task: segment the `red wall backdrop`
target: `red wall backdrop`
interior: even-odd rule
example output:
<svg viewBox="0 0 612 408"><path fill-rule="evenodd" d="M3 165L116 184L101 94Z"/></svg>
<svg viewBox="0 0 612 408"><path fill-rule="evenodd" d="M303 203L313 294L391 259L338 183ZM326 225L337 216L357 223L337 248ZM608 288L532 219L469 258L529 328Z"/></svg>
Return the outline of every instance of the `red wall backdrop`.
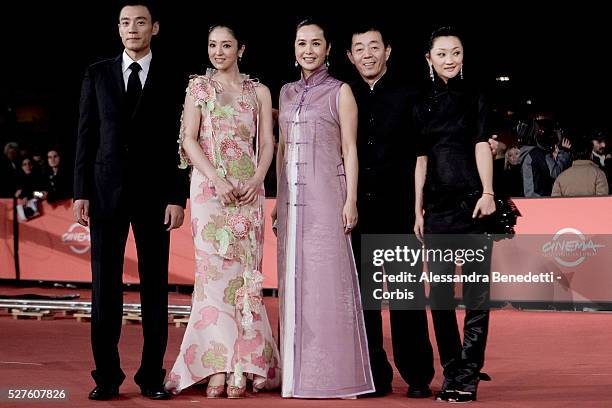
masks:
<svg viewBox="0 0 612 408"><path fill-rule="evenodd" d="M19 246L21 279L27 280L91 282L90 257L89 247L90 238L88 229L74 222L70 201L65 201L56 206L52 206L45 202L41 203L41 216L19 225ZM186 221L181 228L172 231L171 240L169 272L169 283L174 284L193 284L194 269L194 253L190 227L190 222ZM0 200L0 278L14 279L12 216L12 199ZM269 214L276 201L268 199L265 204L266 216L264 256L263 270L265 275L264 288L277 288L276 262L276 238L272 232ZM126 251L124 267L124 283L138 283L137 258L133 234L130 229ZM184 218L189 220L189 207Z"/></svg>
<svg viewBox="0 0 612 408"><path fill-rule="evenodd" d="M536 272L549 270L552 264L542 261L540 248L545 241L564 228L571 228L589 236L600 234L598 239L608 240L600 250L598 256L589 257L578 267L555 266L557 273L564 275L564 280L558 282L542 291L542 287L528 284L516 285L497 285L491 290L495 299L513 299L538 300L543 297L559 300L606 300L612 296L612 244L609 237L612 233L612 196L600 197L574 198L515 199L516 203L523 215L517 222L517 238L496 243L505 251L493 251L493 270L505 272L513 265L516 270L531 268ZM91 282L88 230L74 223L70 200L55 206L42 202L42 216L19 225L20 243L20 263L21 279L30 280ZM192 240L188 221L181 228L172 232L169 280L171 284L192 284L194 265ZM0 200L0 278L14 279L12 220L12 199ZM276 251L276 238L272 232L269 214L275 203L275 199L267 199L264 259L264 288L277 288ZM124 283L138 283L136 250L131 232L127 244L124 274ZM185 219L189 219L188 208Z"/></svg>
<svg viewBox="0 0 612 408"><path fill-rule="evenodd" d="M13 199L0 199L0 279L16 279L13 252L13 218L12 214L13 210Z"/></svg>
<svg viewBox="0 0 612 408"><path fill-rule="evenodd" d="M523 216L518 219L516 228L517 236L511 240L504 240L497 243L493 252L492 271L524 275L529 272L538 273L554 273L554 283L547 284L535 283L499 283L491 285L491 295L494 300L507 300L549 302L612 302L612 196L597 197L548 198L530 199L514 199ZM570 250L557 257L560 261L543 249L564 242L595 245L585 250Z"/></svg>

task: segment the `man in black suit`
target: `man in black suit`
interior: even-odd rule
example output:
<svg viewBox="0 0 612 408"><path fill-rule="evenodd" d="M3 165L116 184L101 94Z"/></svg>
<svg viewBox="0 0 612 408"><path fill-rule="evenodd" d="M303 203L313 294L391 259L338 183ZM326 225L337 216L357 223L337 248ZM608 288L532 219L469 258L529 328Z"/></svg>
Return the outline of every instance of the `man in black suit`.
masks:
<svg viewBox="0 0 612 408"><path fill-rule="evenodd" d="M97 385L88 396L94 400L108 400L118 395L118 389L125 377L120 365L118 349L122 320L122 276L125 245L131 224L137 246L144 343L140 368L134 377L144 396L154 399L166 399L170 397L163 387L165 371L162 367L167 340L167 303L169 231L182 225L187 192L186 178L177 167L177 127L180 103L173 95L182 88L171 81L174 77L164 69L158 57L153 57L150 46L152 37L158 33L159 23L154 17L151 7L141 2L131 2L120 10L118 29L125 50L119 57L91 65L85 73L82 88L74 181L74 212L76 221L91 228L92 296L91 340L96 369L91 373Z"/></svg>
<svg viewBox="0 0 612 408"><path fill-rule="evenodd" d="M359 224L352 234L352 241L359 272L362 279L370 279L374 271L361 255L361 234L411 234L414 224L414 204L415 134L411 119L417 92L405 83L401 77L387 72L387 61L391 52L391 47L380 28L364 26L354 30L347 56L358 72L361 78L351 85L359 108L358 132L359 179L358 198ZM434 375L433 352L429 337L426 310L402 310L390 307L390 318L394 362L401 376L409 386L407 396L411 398L426 398L432 395L429 385ZM381 310L364 310L364 314L371 365L376 391L369 396L382 396L391 392L393 371L383 347L383 331ZM424 290L421 285L414 288L420 299L424 299ZM414 268L422 267L420 263Z"/></svg>

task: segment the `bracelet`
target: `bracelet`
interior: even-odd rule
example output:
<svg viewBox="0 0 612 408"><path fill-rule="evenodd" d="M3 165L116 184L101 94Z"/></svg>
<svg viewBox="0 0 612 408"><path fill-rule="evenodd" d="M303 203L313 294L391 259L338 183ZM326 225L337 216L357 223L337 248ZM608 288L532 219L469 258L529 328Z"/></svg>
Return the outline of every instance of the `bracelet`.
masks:
<svg viewBox="0 0 612 408"><path fill-rule="evenodd" d="M487 194L486 195L494 196L494 193L484 192L481 194L483 195Z"/></svg>

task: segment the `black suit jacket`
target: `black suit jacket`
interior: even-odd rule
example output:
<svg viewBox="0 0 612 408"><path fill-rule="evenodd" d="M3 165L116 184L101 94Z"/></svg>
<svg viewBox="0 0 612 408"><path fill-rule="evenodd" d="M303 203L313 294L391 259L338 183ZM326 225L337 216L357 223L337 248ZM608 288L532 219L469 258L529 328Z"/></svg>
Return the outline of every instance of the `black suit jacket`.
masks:
<svg viewBox="0 0 612 408"><path fill-rule="evenodd" d="M184 206L188 192L186 172L178 169L177 143L181 103L185 86L181 86L181 78L161 65L154 55L151 64L139 103L133 112L128 113L121 65L122 55L115 58L99 62L88 67L83 80L80 104L80 111L74 180L74 199L90 199L90 217L112 217L123 207L136 199L143 209L152 206L174 204Z"/></svg>
<svg viewBox="0 0 612 408"><path fill-rule="evenodd" d="M412 114L416 101L417 93L416 89L400 77L388 71L377 82L372 90L368 84L359 77L351 86L358 105L358 127L357 144L359 164L358 207L360 214L360 224L362 233L402 233L411 232L414 224L414 172L416 159L415 150L416 132L412 118ZM393 203L394 211L388 211L389 203Z"/></svg>

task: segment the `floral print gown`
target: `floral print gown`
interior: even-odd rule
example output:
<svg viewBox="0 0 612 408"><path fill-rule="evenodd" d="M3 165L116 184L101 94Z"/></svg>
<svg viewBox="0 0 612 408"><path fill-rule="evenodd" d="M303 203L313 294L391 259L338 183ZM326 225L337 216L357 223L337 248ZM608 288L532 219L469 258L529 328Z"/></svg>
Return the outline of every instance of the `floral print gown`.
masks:
<svg viewBox="0 0 612 408"><path fill-rule="evenodd" d="M174 394L218 372L246 374L253 382L255 388L276 388L280 383L279 356L262 299L262 263L264 226L263 207L264 200L263 187L255 204L238 207L233 205L223 206L209 180L194 167L191 174L190 197L192 231L195 249L196 269L191 312L178 357L167 379L166 388ZM242 92L224 91L220 83L214 80L214 70L209 69L205 76L192 76L187 89L202 113L200 128L199 143L208 159L222 176L236 186L254 176L256 161L253 143L257 130L258 108L255 90L256 83L243 74ZM180 137L181 168L191 164L182 148L183 130L182 126Z"/></svg>

